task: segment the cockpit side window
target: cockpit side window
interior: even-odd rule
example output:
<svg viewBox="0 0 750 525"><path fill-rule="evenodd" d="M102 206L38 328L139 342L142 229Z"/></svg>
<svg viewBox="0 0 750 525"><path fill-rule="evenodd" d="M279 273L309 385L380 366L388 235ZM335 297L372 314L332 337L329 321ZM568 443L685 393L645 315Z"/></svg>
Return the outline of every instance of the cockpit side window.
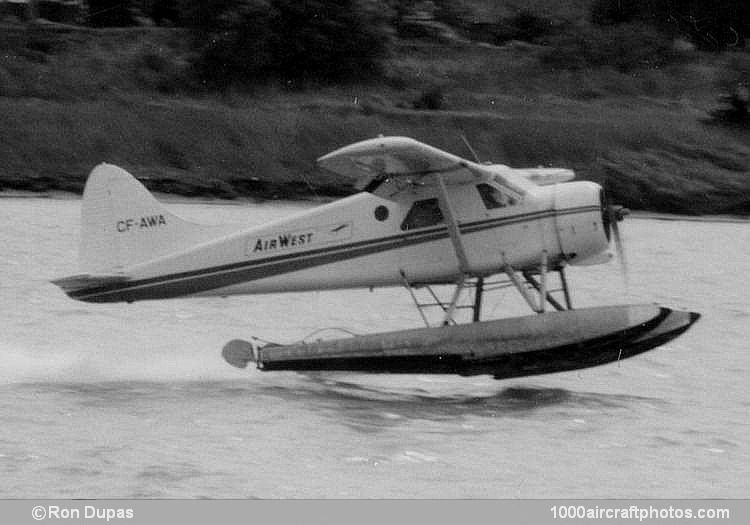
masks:
<svg viewBox="0 0 750 525"><path fill-rule="evenodd" d="M476 187L484 204L487 209L493 209L502 208L511 205L515 205L517 201L514 197L505 194L500 190L488 184L483 183L476 186Z"/></svg>
<svg viewBox="0 0 750 525"><path fill-rule="evenodd" d="M401 225L401 230L410 230L432 226L443 222L443 215L440 209L439 203L437 198L415 201L411 208L407 214Z"/></svg>

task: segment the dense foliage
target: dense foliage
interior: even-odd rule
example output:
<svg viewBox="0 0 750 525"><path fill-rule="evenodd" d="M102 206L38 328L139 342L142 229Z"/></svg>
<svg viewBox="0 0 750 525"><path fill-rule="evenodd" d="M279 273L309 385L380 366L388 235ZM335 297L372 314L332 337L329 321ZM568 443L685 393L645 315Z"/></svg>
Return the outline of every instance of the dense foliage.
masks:
<svg viewBox="0 0 750 525"><path fill-rule="evenodd" d="M206 81L219 84L256 82L259 78L276 77L287 81L306 80L352 80L373 75L378 71L380 59L388 54L391 34L387 11L383 3L377 0L310 0L303 2L295 0L186 0L184 11L187 25L193 29L198 52L195 64L199 76Z"/></svg>
<svg viewBox="0 0 750 525"><path fill-rule="evenodd" d="M613 67L622 72L629 72L639 68L653 68L660 67L675 59L678 54L673 48L670 41L651 26L641 23L629 23L613 26L600 27L594 26L582 28L575 32L566 32L551 38L549 50L541 56L544 62L556 68L569 69L580 69L591 66L596 67L605 66Z"/></svg>
<svg viewBox="0 0 750 525"><path fill-rule="evenodd" d="M534 42L552 33L554 28L551 20L528 10L523 10L510 17L500 19L495 26L492 36L495 44L501 44L508 41L515 40L530 42Z"/></svg>

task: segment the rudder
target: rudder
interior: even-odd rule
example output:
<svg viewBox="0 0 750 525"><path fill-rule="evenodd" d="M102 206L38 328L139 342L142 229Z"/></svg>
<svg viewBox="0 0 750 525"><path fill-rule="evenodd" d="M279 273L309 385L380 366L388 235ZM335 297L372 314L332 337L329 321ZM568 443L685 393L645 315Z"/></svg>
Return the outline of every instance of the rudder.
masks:
<svg viewBox="0 0 750 525"><path fill-rule="evenodd" d="M130 266L181 250L207 239L212 228L190 223L167 211L140 182L125 170L110 164L100 164L93 169L84 188L81 217L81 234L79 256L79 264L82 271L92 274L119 272Z"/></svg>

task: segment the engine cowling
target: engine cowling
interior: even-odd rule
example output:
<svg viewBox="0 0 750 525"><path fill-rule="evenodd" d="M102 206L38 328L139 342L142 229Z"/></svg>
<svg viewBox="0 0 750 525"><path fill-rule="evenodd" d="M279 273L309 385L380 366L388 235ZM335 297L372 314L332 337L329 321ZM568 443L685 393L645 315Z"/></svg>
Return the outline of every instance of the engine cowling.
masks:
<svg viewBox="0 0 750 525"><path fill-rule="evenodd" d="M593 264L606 262L612 258L608 252L610 233L609 218L602 188L596 183L584 181L570 183L557 185L555 189L556 231L561 252L564 260L571 264Z"/></svg>

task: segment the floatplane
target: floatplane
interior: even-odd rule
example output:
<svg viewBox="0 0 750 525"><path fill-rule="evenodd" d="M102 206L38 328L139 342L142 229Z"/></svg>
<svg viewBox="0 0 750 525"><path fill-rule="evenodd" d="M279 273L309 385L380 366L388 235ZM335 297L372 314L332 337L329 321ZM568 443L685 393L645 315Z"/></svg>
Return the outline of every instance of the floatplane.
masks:
<svg viewBox="0 0 750 525"><path fill-rule="evenodd" d="M243 368L253 361L260 370L339 370L394 373L490 374L499 379L579 369L624 359L662 345L687 330L700 314L649 304L573 308L565 273L566 266L599 264L612 260L611 244L622 249L618 224L628 211L608 203L601 185L575 180L572 170L556 168L514 169L504 165L468 160L407 137L380 137L347 145L318 159L319 166L351 181L361 190L354 195L265 224L239 230L189 223L166 210L135 178L119 167L101 163L89 176L83 193L80 261L83 273L53 281L74 299L90 302L129 302L180 297L403 286L410 293L426 327L289 344L265 343L258 339L230 341L221 351L228 364ZM484 294L499 287L515 288L532 310L529 316L483 320ZM440 297L433 289L450 284L451 297ZM425 310L436 307L440 319L431 321ZM459 323L459 310L468 308L468 321Z"/></svg>

